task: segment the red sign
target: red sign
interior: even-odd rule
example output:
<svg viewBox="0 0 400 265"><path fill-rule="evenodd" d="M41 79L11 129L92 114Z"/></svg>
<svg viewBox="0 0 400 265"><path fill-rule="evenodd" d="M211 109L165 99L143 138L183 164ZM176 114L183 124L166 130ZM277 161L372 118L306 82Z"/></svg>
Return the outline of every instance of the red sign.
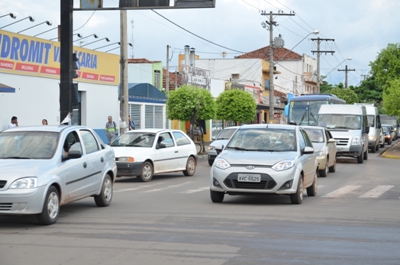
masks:
<svg viewBox="0 0 400 265"><path fill-rule="evenodd" d="M82 78L85 79L94 80L98 80L99 75L97 74L83 72L82 74Z"/></svg>
<svg viewBox="0 0 400 265"><path fill-rule="evenodd" d="M60 69L58 68L52 67L42 66L40 72L40 73L45 74L56 75L60 75Z"/></svg>
<svg viewBox="0 0 400 265"><path fill-rule="evenodd" d="M8 69L12 70L14 67L14 63L12 62L1 60L0 61L0 68L7 69Z"/></svg>
<svg viewBox="0 0 400 265"><path fill-rule="evenodd" d="M109 82L114 82L115 80L115 76L101 75L100 76L100 81Z"/></svg>
<svg viewBox="0 0 400 265"><path fill-rule="evenodd" d="M37 73L39 69L39 65L35 65L22 63L17 63L16 68L17 71L23 71L28 72Z"/></svg>

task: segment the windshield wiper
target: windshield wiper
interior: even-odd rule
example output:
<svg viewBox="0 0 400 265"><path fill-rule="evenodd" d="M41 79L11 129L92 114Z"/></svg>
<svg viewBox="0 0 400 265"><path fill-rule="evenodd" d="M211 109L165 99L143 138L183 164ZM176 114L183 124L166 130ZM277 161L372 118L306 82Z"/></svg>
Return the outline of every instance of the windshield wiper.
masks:
<svg viewBox="0 0 400 265"><path fill-rule="evenodd" d="M0 159L32 159L29 157L23 157L16 156L12 157L0 157Z"/></svg>
<svg viewBox="0 0 400 265"><path fill-rule="evenodd" d="M261 149L255 149L258 151L262 151L273 152L277 150L268 149L265 149L259 148Z"/></svg>

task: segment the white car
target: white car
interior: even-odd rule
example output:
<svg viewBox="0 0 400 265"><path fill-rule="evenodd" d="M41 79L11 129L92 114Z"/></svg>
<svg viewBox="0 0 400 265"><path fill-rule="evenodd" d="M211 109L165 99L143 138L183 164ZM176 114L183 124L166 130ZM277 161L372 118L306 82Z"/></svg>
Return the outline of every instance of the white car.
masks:
<svg viewBox="0 0 400 265"><path fill-rule="evenodd" d="M223 145L225 147L228 142L230 138L236 131L240 126L233 126L231 127L227 127L222 130L215 138L213 136L213 142L211 142L208 148L208 163L211 167L215 159L222 150Z"/></svg>
<svg viewBox="0 0 400 265"><path fill-rule="evenodd" d="M312 144L305 130L298 126L275 124L244 125L239 128L229 141L227 145L215 160L210 172L210 196L213 203L222 202L225 194L234 195L257 195L264 194L289 195L293 204L301 204L303 200L303 192L306 188L308 196L315 196L317 191L317 181L318 165Z"/></svg>
<svg viewBox="0 0 400 265"><path fill-rule="evenodd" d="M47 126L17 127L3 131L0 136L0 214L13 214L18 215L35 214L39 222L46 225L52 224L56 222L60 213L60 206L74 201L93 196L97 206L102 207L110 205L113 193L113 184L117 173L117 169L112 148L104 144L93 130L83 126L62 126Z"/></svg>
<svg viewBox="0 0 400 265"><path fill-rule="evenodd" d="M195 174L197 162L197 151L194 143L186 134L179 130L161 129L145 129L141 130L135 130L127 131L110 144L115 153L115 158L118 170L118 177L129 176L137 176L139 180L146 182L151 181L154 174L182 171L185 176L192 176Z"/></svg>
<svg viewBox="0 0 400 265"><path fill-rule="evenodd" d="M309 126L301 126L307 133L313 145L315 152L317 156L317 160L319 164L319 176L323 177L327 176L328 172L332 172L332 173L336 171L336 154L337 152L336 141L331 134L325 127Z"/></svg>

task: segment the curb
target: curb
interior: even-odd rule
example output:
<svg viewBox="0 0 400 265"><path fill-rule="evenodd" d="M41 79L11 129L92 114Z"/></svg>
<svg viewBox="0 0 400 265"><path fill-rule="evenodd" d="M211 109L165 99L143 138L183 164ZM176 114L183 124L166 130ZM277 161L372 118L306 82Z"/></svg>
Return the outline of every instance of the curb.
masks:
<svg viewBox="0 0 400 265"><path fill-rule="evenodd" d="M393 155L389 154L391 150L399 145L400 145L400 142L397 142L397 143L385 151L381 156L385 158L394 159L400 159L400 154L398 155Z"/></svg>

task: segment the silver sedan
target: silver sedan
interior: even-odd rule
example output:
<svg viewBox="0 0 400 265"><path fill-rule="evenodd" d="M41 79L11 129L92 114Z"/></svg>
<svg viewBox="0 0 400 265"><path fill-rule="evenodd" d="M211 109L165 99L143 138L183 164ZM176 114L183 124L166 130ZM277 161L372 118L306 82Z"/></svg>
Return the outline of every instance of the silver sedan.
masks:
<svg viewBox="0 0 400 265"><path fill-rule="evenodd" d="M261 125L247 125L241 126L231 138L227 145L215 160L210 173L210 194L212 202L222 202L225 194L234 195L250 195L265 194L290 195L292 204L301 204L303 200L303 190L306 189L308 196L315 196L317 191L317 179L318 165L312 144L307 134L301 127L289 125L269 124Z"/></svg>

